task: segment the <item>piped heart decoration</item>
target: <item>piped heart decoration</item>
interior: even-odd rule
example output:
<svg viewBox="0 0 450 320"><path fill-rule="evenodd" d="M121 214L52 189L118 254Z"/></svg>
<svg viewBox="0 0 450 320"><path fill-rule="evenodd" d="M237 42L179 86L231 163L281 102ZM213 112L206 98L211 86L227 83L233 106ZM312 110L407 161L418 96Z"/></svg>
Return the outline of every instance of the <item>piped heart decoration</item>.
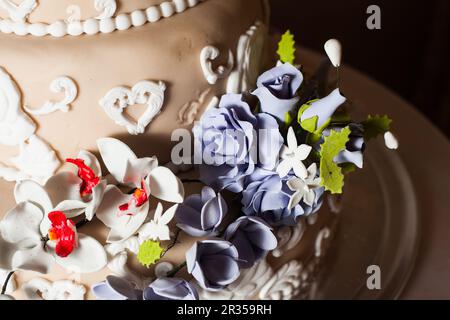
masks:
<svg viewBox="0 0 450 320"><path fill-rule="evenodd" d="M109 117L117 124L125 127L130 134L137 135L144 133L146 128L161 111L164 101L164 94L167 86L161 81L157 82L147 81L139 82L131 88L123 86L114 88L107 93L99 102ZM127 116L124 112L127 108L137 104L145 104L147 107L143 115L136 121Z"/></svg>

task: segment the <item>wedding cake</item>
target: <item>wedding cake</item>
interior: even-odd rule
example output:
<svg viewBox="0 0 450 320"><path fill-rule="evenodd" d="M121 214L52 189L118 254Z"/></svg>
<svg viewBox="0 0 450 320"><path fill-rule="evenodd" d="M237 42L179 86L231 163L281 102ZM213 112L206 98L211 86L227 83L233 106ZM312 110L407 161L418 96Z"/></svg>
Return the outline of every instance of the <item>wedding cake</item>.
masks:
<svg viewBox="0 0 450 320"><path fill-rule="evenodd" d="M344 116L333 118L346 100L336 88L325 95L301 97L299 89L307 82L294 60L292 37L287 33L279 45L279 63L264 70L269 14L268 1L258 0L0 0L0 218L0 285L3 299L217 299L282 299L307 298L320 262L336 228L339 208L334 201L325 201L325 192L342 193L341 171L361 167L365 139L388 130L389 119L382 117L369 117L365 122L357 123ZM195 156L186 151L191 147L210 151L209 163L191 161ZM340 44L331 41L327 47L334 66L340 67ZM180 146L181 137L192 130L194 141ZM177 159L173 159L182 148L184 153ZM270 133L258 136L257 130Z"/></svg>

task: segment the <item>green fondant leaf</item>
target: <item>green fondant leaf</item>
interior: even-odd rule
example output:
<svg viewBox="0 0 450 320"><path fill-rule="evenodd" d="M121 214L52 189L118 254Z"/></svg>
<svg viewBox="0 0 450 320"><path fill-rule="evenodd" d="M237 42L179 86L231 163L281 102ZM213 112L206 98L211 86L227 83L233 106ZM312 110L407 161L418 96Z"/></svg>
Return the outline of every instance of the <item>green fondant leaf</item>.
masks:
<svg viewBox="0 0 450 320"><path fill-rule="evenodd" d="M311 133L314 133L316 129L318 120L319 118L316 116L313 117L308 119L307 119L301 122L301 125L303 129Z"/></svg>
<svg viewBox="0 0 450 320"><path fill-rule="evenodd" d="M382 116L378 115L373 116L369 115L367 119L362 124L364 128L364 138L366 142L376 137L385 133L390 130L390 128L392 121L387 115Z"/></svg>
<svg viewBox="0 0 450 320"><path fill-rule="evenodd" d="M318 101L318 99L314 99L314 100L309 101L300 107L298 114L297 119L298 122L305 131L312 133L316 133L318 117L316 116L302 121L301 118L303 114L307 109L311 107L311 106L314 102Z"/></svg>
<svg viewBox="0 0 450 320"><path fill-rule="evenodd" d="M296 48L295 47L295 42L294 37L289 30L282 36L281 40L278 45L278 49L277 53L280 57L280 61L294 65Z"/></svg>
<svg viewBox="0 0 450 320"><path fill-rule="evenodd" d="M321 185L325 187L325 190L329 191L333 194L341 194L344 183L344 176L341 169L333 160L341 151L345 150L346 144L349 140L349 136L351 132L350 127L346 127L339 132L332 130L331 131L329 136L324 138L324 141L321 146L320 157L321 157L320 168Z"/></svg>

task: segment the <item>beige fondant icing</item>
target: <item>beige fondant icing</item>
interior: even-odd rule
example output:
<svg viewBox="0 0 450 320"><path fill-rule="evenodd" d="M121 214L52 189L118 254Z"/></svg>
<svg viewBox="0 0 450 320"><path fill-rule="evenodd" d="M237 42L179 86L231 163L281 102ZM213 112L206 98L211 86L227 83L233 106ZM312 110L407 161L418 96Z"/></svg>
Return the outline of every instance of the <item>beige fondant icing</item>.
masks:
<svg viewBox="0 0 450 320"><path fill-rule="evenodd" d="M213 45L226 52L230 49L235 55L239 38L249 27L262 18L263 8L260 0L250 0L243 2L239 0L210 0L190 10L159 23L110 34L101 34L90 37L39 38L0 34L2 49L0 53L0 61L21 88L24 105L38 106L49 99L48 84L62 73L77 82L79 93L69 113L54 113L36 119L39 135L55 149L61 159L76 155L80 149L95 150L96 139L103 137L115 137L121 139L140 155L156 154L162 163L168 163L171 149L170 140L171 131L179 127L178 118L179 110L185 103L197 99L198 91L210 86L203 75L199 61L200 52L206 45ZM166 97L161 113L147 128L145 133L136 137L130 136L125 128L116 125L98 105L98 101L112 88L122 85L130 86L144 79L155 79L166 84ZM16 155L16 149L0 146L0 161L9 165L9 157ZM211 95L220 96L224 91L227 79L220 79L211 89ZM142 114L143 108L138 107L128 109L130 116L136 119ZM217 58L217 63L226 64L227 55ZM228 25L226 34L223 31L223 25ZM229 25L231 19L237 22Z"/></svg>

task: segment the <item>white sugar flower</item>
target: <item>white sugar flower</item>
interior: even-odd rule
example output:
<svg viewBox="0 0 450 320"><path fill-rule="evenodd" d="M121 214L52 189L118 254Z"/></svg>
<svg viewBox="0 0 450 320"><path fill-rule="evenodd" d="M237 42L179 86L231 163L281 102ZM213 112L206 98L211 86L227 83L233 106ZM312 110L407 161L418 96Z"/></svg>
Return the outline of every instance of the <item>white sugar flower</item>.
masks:
<svg viewBox="0 0 450 320"><path fill-rule="evenodd" d="M308 173L305 179L295 177L289 180L287 184L290 190L295 193L292 195L288 205L288 209L290 210L295 207L303 200L307 205L312 206L314 203L315 198L315 194L314 190L320 187L321 178L317 176L317 167L316 163L312 163L307 170Z"/></svg>
<svg viewBox="0 0 450 320"><path fill-rule="evenodd" d="M43 214L42 209L30 202L24 202L17 205L16 207L9 211L0 223L0 268L8 270L18 270L18 269L35 271L42 273L47 273L50 269L54 261L52 256L45 251L44 244L41 239L40 225L43 218Z"/></svg>
<svg viewBox="0 0 450 320"><path fill-rule="evenodd" d="M80 151L76 159L67 159L68 162L76 166L78 170L67 172L62 172L55 175L47 181L45 188L50 194L53 200L57 205L55 210L63 211L69 219L85 213L86 219L91 221L101 203L106 190L107 182L102 179L102 174L101 167L96 157L88 151Z"/></svg>
<svg viewBox="0 0 450 320"><path fill-rule="evenodd" d="M288 129L287 140L288 145L283 147L281 151L281 157L282 161L277 168L277 173L282 177L287 176L292 169L295 175L299 178L304 179L308 176L308 173L303 161L307 159L310 153L311 153L312 147L306 144L298 145L296 136L292 127Z"/></svg>
<svg viewBox="0 0 450 320"><path fill-rule="evenodd" d="M149 158L138 158L127 145L116 139L106 138L98 141L99 150L103 160L110 173L122 188L112 185L107 187L102 202L97 211L97 217L111 230L108 236L107 242L111 243L123 241L136 234L147 218L150 206L149 201L151 196L166 202L179 203L183 202L184 196L184 189L180 180L167 168L158 166L158 161L155 157ZM131 194L123 193L123 188L131 188Z"/></svg>
<svg viewBox="0 0 450 320"><path fill-rule="evenodd" d="M140 228L139 232L139 241L143 242L147 240L151 240L155 241L159 240L164 241L170 240L170 231L168 225L175 215L176 211L178 207L178 203L170 208L163 214L163 207L161 203L159 203L154 213L154 218L149 222L145 224Z"/></svg>
<svg viewBox="0 0 450 320"><path fill-rule="evenodd" d="M106 254L101 244L95 239L83 234L79 233L76 245L72 252L64 258L56 254L53 240L45 240L52 226L48 218L48 214L55 211L51 196L43 187L33 180L25 180L16 185L14 193L17 204L4 218L0 223L0 268L11 270L29 270L47 274L54 262L71 271L83 273L89 273L98 271L105 267L107 262Z"/></svg>

